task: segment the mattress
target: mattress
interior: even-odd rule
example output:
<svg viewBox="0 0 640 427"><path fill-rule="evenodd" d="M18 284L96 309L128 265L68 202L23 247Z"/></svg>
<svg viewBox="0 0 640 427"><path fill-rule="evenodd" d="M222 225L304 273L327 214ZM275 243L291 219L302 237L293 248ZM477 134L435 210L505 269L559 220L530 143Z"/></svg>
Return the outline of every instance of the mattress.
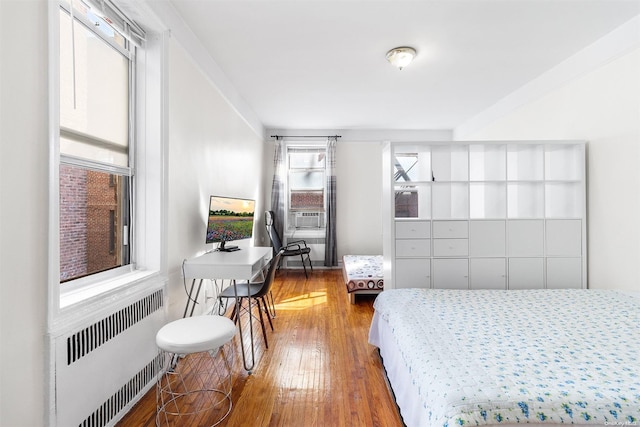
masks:
<svg viewBox="0 0 640 427"><path fill-rule="evenodd" d="M345 255L343 258L343 274L346 285L347 292L353 292L367 290L383 291L383 257L380 255L369 256L371 255Z"/></svg>
<svg viewBox="0 0 640 427"><path fill-rule="evenodd" d="M374 302L375 311L368 342L378 347L404 422L408 426L444 426L530 424L640 425L640 299L620 292L591 290L526 290L522 291L400 289L383 291Z"/></svg>

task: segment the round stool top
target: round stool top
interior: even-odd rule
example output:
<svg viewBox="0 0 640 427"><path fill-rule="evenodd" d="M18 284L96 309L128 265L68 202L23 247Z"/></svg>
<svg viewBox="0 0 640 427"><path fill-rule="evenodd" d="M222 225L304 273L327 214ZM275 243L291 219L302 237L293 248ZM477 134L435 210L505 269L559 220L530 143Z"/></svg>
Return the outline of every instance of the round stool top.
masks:
<svg viewBox="0 0 640 427"><path fill-rule="evenodd" d="M158 332L156 336L156 343L159 348L170 353L187 354L201 352L215 349L223 345L232 339L236 332L236 327L232 320L222 316L212 315L204 315L180 319L169 323L162 327Z"/></svg>

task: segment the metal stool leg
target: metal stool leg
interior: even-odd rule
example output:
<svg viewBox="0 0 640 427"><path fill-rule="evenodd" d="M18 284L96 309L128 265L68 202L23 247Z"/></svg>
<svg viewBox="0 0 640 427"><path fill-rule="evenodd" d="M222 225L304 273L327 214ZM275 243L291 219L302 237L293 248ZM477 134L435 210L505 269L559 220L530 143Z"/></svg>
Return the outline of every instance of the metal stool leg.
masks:
<svg viewBox="0 0 640 427"><path fill-rule="evenodd" d="M226 317L206 315L179 319L163 326L156 335L156 342L160 351L160 367L156 383L156 426L216 426L229 415L232 407L232 380L235 345L233 339L237 332L236 326Z"/></svg>

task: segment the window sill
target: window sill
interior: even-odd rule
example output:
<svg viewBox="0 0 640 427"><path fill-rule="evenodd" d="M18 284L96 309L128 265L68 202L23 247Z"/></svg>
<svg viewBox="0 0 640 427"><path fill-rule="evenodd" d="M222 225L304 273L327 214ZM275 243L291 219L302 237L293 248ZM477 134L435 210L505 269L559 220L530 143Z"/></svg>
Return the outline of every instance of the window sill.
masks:
<svg viewBox="0 0 640 427"><path fill-rule="evenodd" d="M76 304L88 301L92 299L115 291L125 286L131 286L142 282L157 274L157 272L151 271L139 270L124 274L114 278L106 279L91 286L65 292L61 292L60 299L60 309L64 309Z"/></svg>

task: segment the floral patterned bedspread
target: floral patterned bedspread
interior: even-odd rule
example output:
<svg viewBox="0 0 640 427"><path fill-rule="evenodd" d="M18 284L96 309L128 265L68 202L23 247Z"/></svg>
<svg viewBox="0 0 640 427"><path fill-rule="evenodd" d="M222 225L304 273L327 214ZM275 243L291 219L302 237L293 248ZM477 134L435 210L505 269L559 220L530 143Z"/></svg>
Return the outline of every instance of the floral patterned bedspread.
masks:
<svg viewBox="0 0 640 427"><path fill-rule="evenodd" d="M444 427L506 423L565 423L623 425L640 425L640 298L616 291L582 290L527 290L523 291L400 289L383 291L375 301L374 308L390 324L404 361L412 373L431 425Z"/></svg>
<svg viewBox="0 0 640 427"><path fill-rule="evenodd" d="M383 278L383 257L380 255L371 256L367 255L345 255L343 258L343 274L348 293L360 290L382 290L384 281Z"/></svg>

